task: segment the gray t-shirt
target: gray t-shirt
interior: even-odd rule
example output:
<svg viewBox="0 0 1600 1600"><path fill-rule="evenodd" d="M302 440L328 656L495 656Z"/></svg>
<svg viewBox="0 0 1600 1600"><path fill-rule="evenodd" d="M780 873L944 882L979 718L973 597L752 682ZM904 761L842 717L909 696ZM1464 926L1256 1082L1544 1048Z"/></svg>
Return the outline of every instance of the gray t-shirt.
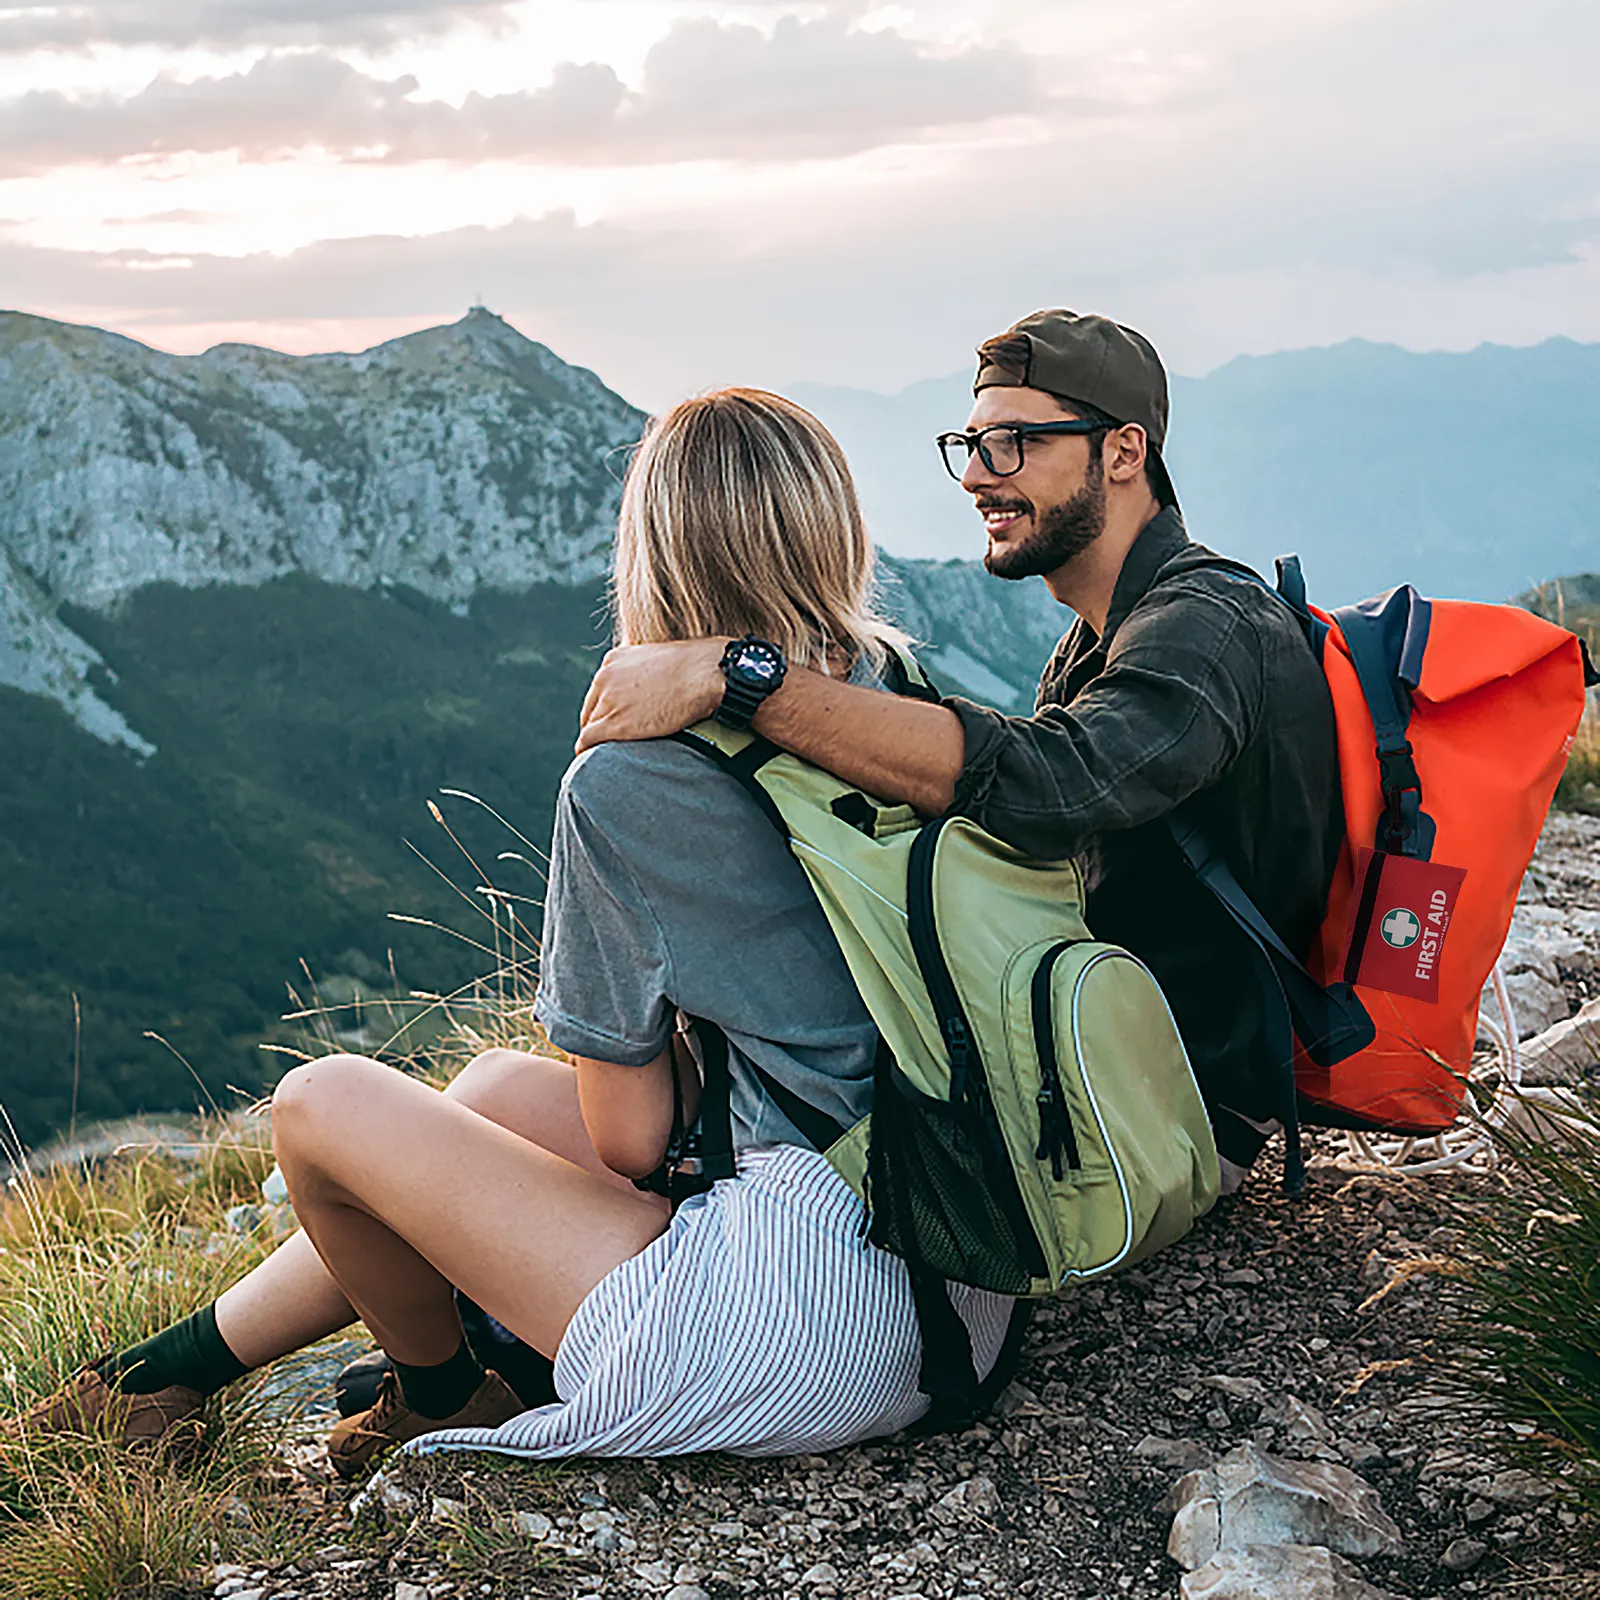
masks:
<svg viewBox="0 0 1600 1600"><path fill-rule="evenodd" d="M618 1064L643 1066L659 1055L671 1038L677 1009L719 1025L728 1038L735 1148L761 1143L809 1144L760 1087L749 1062L846 1127L869 1112L876 1031L801 865L743 787L706 757L669 740L599 745L576 759L565 776L556 808L536 1015L555 1044L570 1053Z"/></svg>

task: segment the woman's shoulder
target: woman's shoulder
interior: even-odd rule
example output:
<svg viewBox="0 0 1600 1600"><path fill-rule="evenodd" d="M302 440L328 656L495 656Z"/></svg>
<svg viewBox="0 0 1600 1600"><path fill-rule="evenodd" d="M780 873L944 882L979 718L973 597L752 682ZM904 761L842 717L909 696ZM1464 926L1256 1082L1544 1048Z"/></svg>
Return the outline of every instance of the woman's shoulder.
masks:
<svg viewBox="0 0 1600 1600"><path fill-rule="evenodd" d="M718 795L726 788L736 794L740 792L708 757L672 738L635 741L618 741L595 746L574 758L562 781L562 798L599 819L618 814L636 815L644 808L676 805L686 796Z"/></svg>

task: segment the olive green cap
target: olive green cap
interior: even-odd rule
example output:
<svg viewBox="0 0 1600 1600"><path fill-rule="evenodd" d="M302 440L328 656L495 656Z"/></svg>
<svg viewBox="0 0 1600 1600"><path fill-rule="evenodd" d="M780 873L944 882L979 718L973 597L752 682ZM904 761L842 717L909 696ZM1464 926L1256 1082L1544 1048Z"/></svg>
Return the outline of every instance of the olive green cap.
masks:
<svg viewBox="0 0 1600 1600"><path fill-rule="evenodd" d="M1036 311L978 349L979 366L973 393L994 385L1036 388L1067 401L1079 400L1121 422L1139 423L1156 450L1164 444L1168 415L1167 374L1153 346L1140 333L1099 315L1051 309ZM992 355L996 346L1019 339L1027 341L1028 359L1021 367Z"/></svg>
<svg viewBox="0 0 1600 1600"><path fill-rule="evenodd" d="M1144 429L1157 470L1171 499L1176 502L1161 456L1168 423L1168 390L1165 370L1152 344L1139 332L1097 314L1079 314L1061 308L1036 311L978 349L979 364L973 392L996 385L1039 389L1068 403L1081 402L1122 423L1136 423ZM1005 346L1026 344L1026 359L1019 362Z"/></svg>

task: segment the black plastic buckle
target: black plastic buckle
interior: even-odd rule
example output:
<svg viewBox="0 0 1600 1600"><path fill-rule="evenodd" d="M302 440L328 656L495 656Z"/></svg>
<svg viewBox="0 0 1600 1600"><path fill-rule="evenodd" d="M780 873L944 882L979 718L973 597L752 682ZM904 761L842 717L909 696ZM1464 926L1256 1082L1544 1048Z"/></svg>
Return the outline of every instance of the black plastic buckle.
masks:
<svg viewBox="0 0 1600 1600"><path fill-rule="evenodd" d="M1413 748L1407 740L1399 746L1389 749L1379 748L1377 752L1381 788L1385 798L1392 806L1397 795L1409 791L1421 792L1420 777L1413 761Z"/></svg>

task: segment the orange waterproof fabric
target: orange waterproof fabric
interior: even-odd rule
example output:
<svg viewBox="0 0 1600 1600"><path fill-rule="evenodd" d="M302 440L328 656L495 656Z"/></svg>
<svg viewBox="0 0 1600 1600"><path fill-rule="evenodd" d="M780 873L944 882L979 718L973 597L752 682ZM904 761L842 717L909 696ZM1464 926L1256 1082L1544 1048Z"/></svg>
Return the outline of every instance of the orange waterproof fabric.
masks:
<svg viewBox="0 0 1600 1600"><path fill-rule="evenodd" d="M1578 641L1572 634L1517 608L1436 600L1408 733L1423 791L1422 807L1438 824L1431 860L1467 871L1444 947L1437 1004L1357 987L1378 1031L1373 1045L1329 1069L1298 1055L1295 1078L1310 1119L1409 1133L1438 1132L1456 1120L1474 1045L1480 993L1504 944L1521 881L1563 770L1584 710L1584 677ZM1346 832L1325 919L1307 965L1324 984L1339 978L1351 911L1355 854L1374 842L1382 802L1373 726L1343 636L1330 616L1317 612L1330 626L1323 663L1336 711Z"/></svg>

